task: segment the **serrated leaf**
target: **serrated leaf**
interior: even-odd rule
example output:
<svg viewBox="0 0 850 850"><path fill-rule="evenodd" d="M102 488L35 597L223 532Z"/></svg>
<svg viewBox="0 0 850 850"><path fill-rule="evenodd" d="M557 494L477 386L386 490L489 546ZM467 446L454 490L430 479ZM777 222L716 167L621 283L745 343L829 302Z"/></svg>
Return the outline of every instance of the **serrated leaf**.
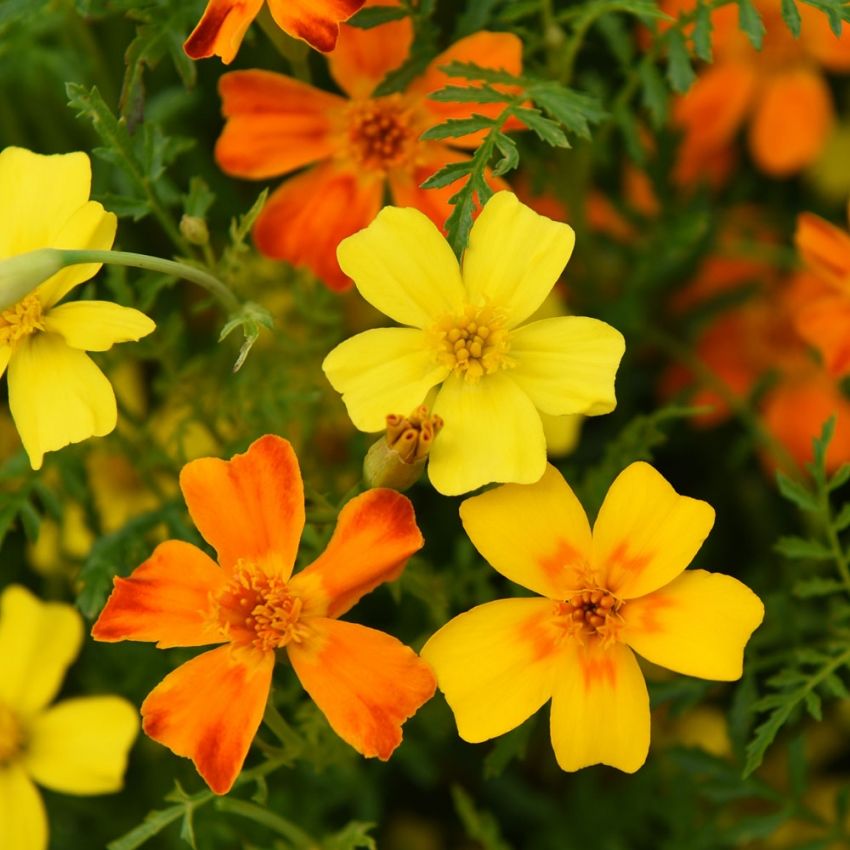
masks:
<svg viewBox="0 0 850 850"><path fill-rule="evenodd" d="M692 37L695 55L700 59L704 61L711 62L713 58L712 47L712 33L713 27L711 19L711 13L708 5L704 3L700 2L696 11L694 26Z"/></svg>
<svg viewBox="0 0 850 850"><path fill-rule="evenodd" d="M816 494L807 488L803 483L791 478L780 471L776 474L777 485L782 496L795 504L804 511L813 512L817 512L820 508Z"/></svg>
<svg viewBox="0 0 850 850"><path fill-rule="evenodd" d="M840 699L845 699L850 698L850 692L840 677L835 674L831 674L824 679L823 686L828 693L835 698Z"/></svg>
<svg viewBox="0 0 850 850"><path fill-rule="evenodd" d="M814 690L807 692L804 698L804 702L807 712L817 721L822 721L822 701L820 697Z"/></svg>
<svg viewBox="0 0 850 850"><path fill-rule="evenodd" d="M439 68L448 76L493 83L499 83L517 86L523 86L523 77L518 77L504 70L485 67L469 62L452 62Z"/></svg>
<svg viewBox="0 0 850 850"><path fill-rule="evenodd" d="M763 42L765 31L764 25L759 14L751 0L737 0L739 8L739 26L745 32L753 46L760 51Z"/></svg>
<svg viewBox="0 0 850 850"><path fill-rule="evenodd" d="M501 132L496 132L494 136L494 143L496 147L503 156L493 167L492 174L497 177L502 176L517 167L519 163L519 155L516 144L512 139ZM483 191L478 193L483 204L487 196L487 186Z"/></svg>
<svg viewBox="0 0 850 850"><path fill-rule="evenodd" d="M528 86L526 92L534 104L569 130L584 139L590 139L590 125L599 123L606 117L606 113L596 98L564 87L556 83L540 83Z"/></svg>
<svg viewBox="0 0 850 850"><path fill-rule="evenodd" d="M322 842L322 850L377 850L377 845L373 837L369 833L375 828L375 824L367 822L352 821L340 831Z"/></svg>
<svg viewBox="0 0 850 850"><path fill-rule="evenodd" d="M450 119L425 131L420 138L424 140L437 140L462 137L479 131L491 129L496 124L495 120L476 114L469 118L455 119Z"/></svg>
<svg viewBox="0 0 850 850"><path fill-rule="evenodd" d="M558 124L554 121L543 116L539 110L527 108L515 108L514 114L543 141L552 146L559 147L569 147L568 140Z"/></svg>
<svg viewBox="0 0 850 850"><path fill-rule="evenodd" d="M513 94L498 91L490 86L474 86L447 86L428 95L428 99L443 102L456 102L495 103L508 101L512 98Z"/></svg>
<svg viewBox="0 0 850 850"><path fill-rule="evenodd" d="M693 69L683 35L678 29L670 29L668 33L667 43L668 51L667 77L673 90L679 93L687 91L695 80L695 73Z"/></svg>
<svg viewBox="0 0 850 850"><path fill-rule="evenodd" d="M795 0L781 0L781 13L784 21L795 38L799 37L801 30L801 18Z"/></svg>
<svg viewBox="0 0 850 850"><path fill-rule="evenodd" d="M215 199L215 195L210 189L207 183L200 177L194 176L190 179L189 186L189 190L184 199L184 214L199 218L205 218Z"/></svg>
<svg viewBox="0 0 850 850"><path fill-rule="evenodd" d="M643 104L649 112L654 127L659 128L663 126L667 120L668 104L668 89L662 76L653 62L645 61L639 65L639 75L641 83Z"/></svg>
<svg viewBox="0 0 850 850"><path fill-rule="evenodd" d="M850 480L850 463L845 463L835 472L829 480L828 486L830 490L838 489Z"/></svg>
<svg viewBox="0 0 850 850"><path fill-rule="evenodd" d="M833 520L832 523L834 529L839 532L850 526L850 503L845 503Z"/></svg>
<svg viewBox="0 0 850 850"><path fill-rule="evenodd" d="M38 540L41 523L41 517L32 504L28 499L22 502L19 507L19 514L25 534L30 543L34 543Z"/></svg>
<svg viewBox="0 0 850 850"><path fill-rule="evenodd" d="M369 29L394 21L401 20L409 15L408 10L401 6L386 6L377 5L363 8L353 16L347 20L346 24L352 26L363 29Z"/></svg>
<svg viewBox="0 0 850 850"><path fill-rule="evenodd" d="M421 184L421 188L441 188L450 184L469 175L472 168L472 161L468 160L455 163L450 163L441 168Z"/></svg>
<svg viewBox="0 0 850 850"><path fill-rule="evenodd" d="M534 725L532 721L527 721L515 729L499 738L492 749L483 760L483 774L485 779L491 779L500 776L511 761L524 757Z"/></svg>
<svg viewBox="0 0 850 850"><path fill-rule="evenodd" d="M468 837L478 842L484 850L512 850L502 837L496 819L488 812L482 812L477 809L471 797L464 789L457 785L453 785L451 791L455 809Z"/></svg>
<svg viewBox="0 0 850 850"><path fill-rule="evenodd" d="M446 222L446 228L447 238L457 257L460 258L467 243L469 234L472 224L475 206L474 193L471 183L467 184L449 200L454 206Z"/></svg>
<svg viewBox="0 0 850 850"><path fill-rule="evenodd" d="M794 536L787 536L779 539L774 547L776 551L788 558L795 559L829 560L832 556L831 551L822 543L816 541Z"/></svg>
<svg viewBox="0 0 850 850"><path fill-rule="evenodd" d="M792 593L799 598L810 598L831 595L841 592L845 589L844 584L831 578L815 577L797 581L792 588Z"/></svg>

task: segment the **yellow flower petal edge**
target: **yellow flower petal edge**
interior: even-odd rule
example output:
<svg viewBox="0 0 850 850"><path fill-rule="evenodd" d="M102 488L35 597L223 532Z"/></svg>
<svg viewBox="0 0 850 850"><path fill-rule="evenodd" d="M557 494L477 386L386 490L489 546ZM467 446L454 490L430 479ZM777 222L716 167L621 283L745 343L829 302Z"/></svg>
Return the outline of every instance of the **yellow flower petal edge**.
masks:
<svg viewBox="0 0 850 850"><path fill-rule="evenodd" d="M436 490L448 495L461 494L490 483L532 483L540 478L546 466L546 443L542 415L599 415L615 408L614 380L625 346L622 334L603 322L583 317L561 317L521 325L545 300L572 253L575 238L571 227L537 214L509 192L499 192L488 201L471 232L469 246L459 267L445 239L420 211L387 206L367 228L342 241L338 249L339 262L367 300L410 332L370 331L343 342L328 355L322 367L331 385L341 394L354 425L364 431L380 431L388 415L407 415L434 393L434 411L445 422L430 454L429 477Z"/></svg>
<svg viewBox="0 0 850 850"><path fill-rule="evenodd" d="M537 598L494 601L454 618L432 636L423 649L465 740L476 743L510 731L551 698L550 735L558 764L568 772L600 762L633 773L645 762L649 748L650 718L647 689L634 653L677 672L726 682L742 676L744 647L765 614L761 600L737 579L700 570L683 571L710 530L715 514L706 503L680 496L651 465L636 462L614 481L592 532L572 489L554 467L549 466L540 481L526 485L505 485L464 501L459 512L472 543L503 575L541 594Z"/></svg>

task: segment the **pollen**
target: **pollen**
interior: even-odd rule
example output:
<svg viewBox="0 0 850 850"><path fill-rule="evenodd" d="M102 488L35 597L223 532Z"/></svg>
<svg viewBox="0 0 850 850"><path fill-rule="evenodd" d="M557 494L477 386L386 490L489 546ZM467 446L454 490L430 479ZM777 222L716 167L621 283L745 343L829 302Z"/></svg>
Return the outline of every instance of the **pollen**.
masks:
<svg viewBox="0 0 850 850"><path fill-rule="evenodd" d="M23 730L15 714L0 701L0 767L10 763L22 752L25 743Z"/></svg>
<svg viewBox="0 0 850 850"><path fill-rule="evenodd" d="M11 307L0 312L0 346L13 346L20 340L38 331L44 331L42 304L36 295L30 294Z"/></svg>
<svg viewBox="0 0 850 850"><path fill-rule="evenodd" d="M439 322L435 329L440 360L469 381L475 382L484 375L514 366L514 361L507 356L509 348L509 334L504 319L499 312L489 307L479 308L468 307L461 316L450 316Z"/></svg>
<svg viewBox="0 0 850 850"><path fill-rule="evenodd" d="M400 95L384 97L351 104L348 113L348 146L351 154L358 165L367 169L383 171L403 163L411 156L416 140L409 109L405 105Z"/></svg>
<svg viewBox="0 0 850 850"><path fill-rule="evenodd" d="M210 627L237 646L252 647L265 652L283 647L292 642L300 643L306 631L300 621L302 600L292 594L286 582L277 576L269 575L253 563L238 561L228 584L211 598Z"/></svg>
<svg viewBox="0 0 850 850"><path fill-rule="evenodd" d="M604 588L590 588L578 592L568 599L559 604L559 613L562 618L562 624L573 637L583 643L589 640L600 639L605 645L616 640L623 621L621 613L625 603Z"/></svg>

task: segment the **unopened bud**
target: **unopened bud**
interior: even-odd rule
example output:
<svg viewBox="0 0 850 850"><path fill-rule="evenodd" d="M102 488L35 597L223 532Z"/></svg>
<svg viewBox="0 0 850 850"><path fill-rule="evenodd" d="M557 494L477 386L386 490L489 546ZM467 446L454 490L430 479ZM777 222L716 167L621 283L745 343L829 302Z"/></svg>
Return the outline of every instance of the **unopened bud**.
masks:
<svg viewBox="0 0 850 850"><path fill-rule="evenodd" d="M11 257L0 262L0 311L16 304L29 294L38 286L63 268L65 264L62 251L54 249L44 248Z"/></svg>
<svg viewBox="0 0 850 850"><path fill-rule="evenodd" d="M388 414L386 432L369 450L364 460L363 478L369 487L387 487L401 491L408 489L421 477L434 440L443 426L443 418L429 414L428 406L422 405L407 417L397 414Z"/></svg>
<svg viewBox="0 0 850 850"><path fill-rule="evenodd" d="M180 232L190 243L201 246L206 245L209 241L209 231L205 220L201 217L184 214L181 219L180 224Z"/></svg>

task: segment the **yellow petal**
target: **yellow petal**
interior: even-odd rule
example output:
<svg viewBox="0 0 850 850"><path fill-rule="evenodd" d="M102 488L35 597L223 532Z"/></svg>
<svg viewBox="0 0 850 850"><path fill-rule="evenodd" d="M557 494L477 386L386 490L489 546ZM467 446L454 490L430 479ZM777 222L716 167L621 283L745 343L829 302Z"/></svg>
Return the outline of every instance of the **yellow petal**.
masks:
<svg viewBox="0 0 850 850"><path fill-rule="evenodd" d="M371 432L383 430L386 426L386 415L393 413L407 415L423 402L429 390L445 378L449 369L437 362L424 334L420 331L408 328L378 328L361 333L345 341L332 350L324 360L323 369L331 385L341 394L354 425L362 431Z"/></svg>
<svg viewBox="0 0 850 850"><path fill-rule="evenodd" d="M486 376L477 382L470 382L458 375L451 375L442 386L434 403L433 414L444 418L444 427L434 442L430 457L429 477L435 489L446 495L458 495L492 482L531 483L540 479L546 467L545 441L540 416L529 399L504 372Z"/></svg>
<svg viewBox="0 0 850 850"><path fill-rule="evenodd" d="M128 752L138 733L140 724L138 712L127 700L113 696L71 699L61 702L36 716L29 726L29 741L23 764L35 781L46 788L63 793L84 795L111 793L122 787Z"/></svg>
<svg viewBox="0 0 850 850"><path fill-rule="evenodd" d="M691 570L683 573L668 585L646 596L628 601L622 610L625 626L619 637L647 660L677 672L706 679L728 681L737 680L742 674L744 648L752 633L762 622L764 610L761 600L744 584L732 577L700 570Z"/></svg>
<svg viewBox="0 0 850 850"><path fill-rule="evenodd" d="M54 240L74 213L88 201L91 181L91 170L88 156L81 152L59 155L43 156L22 148L10 147L0 151L0 259L40 248L53 246Z"/></svg>
<svg viewBox="0 0 850 850"><path fill-rule="evenodd" d="M689 565L713 526L715 513L712 507L703 501L679 495L660 473L645 462L630 464L613 482L598 514L593 531L593 565L610 590L625 599L642 596L668 584Z"/></svg>
<svg viewBox="0 0 850 850"><path fill-rule="evenodd" d="M596 415L608 413L616 406L614 386L616 372L625 349L625 341L619 332L606 323L591 318L568 316L541 320L519 328L512 333L510 355L517 365L510 374L540 411L553 415L575 414Z"/></svg>
<svg viewBox="0 0 850 850"><path fill-rule="evenodd" d="M569 226L542 216L520 202L511 192L499 192L488 201L472 228L462 266L463 280L471 303L488 302L498 309L506 311L509 326L517 326L539 308L559 277L571 255L575 241L575 234Z"/></svg>
<svg viewBox="0 0 850 850"><path fill-rule="evenodd" d="M460 513L466 532L477 549L493 567L512 581L551 599L563 600L582 585L579 573L587 570L591 549L591 531L585 512L569 485L554 467L547 466L545 473L538 483L527 485L506 484L466 500L461 504Z"/></svg>
<svg viewBox="0 0 850 850"><path fill-rule="evenodd" d="M8 372L10 409L34 470L41 468L44 453L96 436L102 436L114 430L117 420L117 409L114 393L107 378L86 354L70 347L56 334L39 333L17 344Z"/></svg>
<svg viewBox="0 0 850 850"><path fill-rule="evenodd" d="M117 220L115 214L105 211L101 204L92 201L84 204L70 218L52 240L50 247L67 249L108 250L112 247L117 227ZM62 299L72 288L94 276L101 269L101 264L93 263L69 266L50 278L38 287L36 291L44 307L48 309Z"/></svg>
<svg viewBox="0 0 850 850"><path fill-rule="evenodd" d="M154 331L155 323L140 311L105 301L75 301L55 307L46 314L44 322L46 331L60 334L71 348L89 351L107 351L116 343L138 340Z"/></svg>
<svg viewBox="0 0 850 850"><path fill-rule="evenodd" d="M634 655L628 647L616 643L603 650L597 642L583 646L571 642L553 694L550 722L552 743L558 763L563 770L573 771L598 763L610 765L628 773L634 772L642 766L647 757L650 737L650 717L649 700L645 682Z"/></svg>
<svg viewBox="0 0 850 850"><path fill-rule="evenodd" d="M353 279L362 296L380 311L403 325L424 328L445 315L459 313L463 307L464 293L457 261L449 245L428 217L414 208L384 207L368 227L343 240L338 246L337 257L342 270Z"/></svg>
<svg viewBox="0 0 850 850"><path fill-rule="evenodd" d="M0 346L0 378L2 378L9 361L11 354L11 348L8 346Z"/></svg>
<svg viewBox="0 0 850 850"><path fill-rule="evenodd" d="M537 598L516 598L486 603L454 618L429 639L420 654L434 669L439 686L455 716L460 737L475 744L503 734L519 725L535 712L550 698L561 659L559 641L563 633L554 622L554 604L549 600Z"/></svg>
<svg viewBox="0 0 850 850"><path fill-rule="evenodd" d="M40 710L52 700L57 692L68 667L79 652L83 633L82 618L71 605L56 603L43 603L22 586L12 585L5 590L0 598L0 700L21 716L28 716Z"/></svg>
<svg viewBox="0 0 850 850"><path fill-rule="evenodd" d="M48 826L43 801L35 786L20 766L14 764L7 766L0 766L0 847L10 850L46 850L48 842Z"/></svg>
<svg viewBox="0 0 850 850"><path fill-rule="evenodd" d="M572 414L560 416L554 416L544 413L540 413L547 445L547 451L550 457L564 457L572 453L576 448L580 439L581 428L585 418L578 414Z"/></svg>

